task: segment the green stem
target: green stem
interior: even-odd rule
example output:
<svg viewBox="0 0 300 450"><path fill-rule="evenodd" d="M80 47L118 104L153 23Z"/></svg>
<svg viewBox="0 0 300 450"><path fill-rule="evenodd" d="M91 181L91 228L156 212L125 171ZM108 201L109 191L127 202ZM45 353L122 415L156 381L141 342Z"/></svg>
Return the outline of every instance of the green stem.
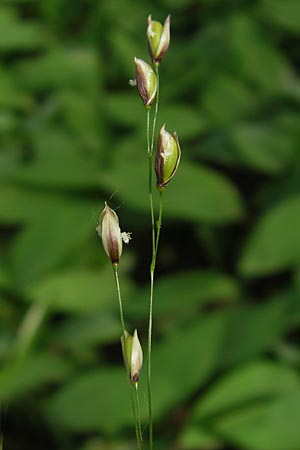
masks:
<svg viewBox="0 0 300 450"><path fill-rule="evenodd" d="M153 450L153 429L152 406L151 383L151 361L152 339L153 310L154 277L156 265L157 255L159 243L160 233L162 221L163 205L163 191L159 189L160 196L159 217L157 223L157 232L156 236L155 249L153 253L152 258L150 269L150 297L149 316L148 339L148 369L147 373L148 387L149 413L149 450Z"/></svg>
<svg viewBox="0 0 300 450"><path fill-rule="evenodd" d="M150 111L147 112L147 148L149 167L149 193L151 217L152 247L152 256L150 268L150 292L149 311L148 334L147 382L148 394L149 425L149 450L153 450L153 428L152 405L151 380L151 362L152 340L153 310L154 275L156 260L157 247L158 243L156 242L155 231L155 222L153 200L153 153L155 133L159 101L159 76L158 65L156 66L157 84L157 90L155 108L152 127L151 142L150 141Z"/></svg>
<svg viewBox="0 0 300 450"><path fill-rule="evenodd" d="M148 109L147 112L147 144L148 166L148 183L150 208L151 218L151 222L152 244L152 255L155 250L155 219L154 215L153 194L153 154L151 149L152 143L150 143L150 109Z"/></svg>
<svg viewBox="0 0 300 450"><path fill-rule="evenodd" d="M148 353L147 376L148 398L149 420L149 450L153 450L153 428L152 409L152 405L151 382L151 367L152 333L153 311L153 298L154 276L154 272L152 269L152 263L151 261L150 276L150 294L149 313L148 336Z"/></svg>
<svg viewBox="0 0 300 450"><path fill-rule="evenodd" d="M157 89L155 106L155 110L154 114L152 131L151 142L151 153L153 153L154 141L156 125L157 115L158 115L159 99L160 91L159 72L159 67L157 64L155 67L156 71L157 83Z"/></svg>
<svg viewBox="0 0 300 450"><path fill-rule="evenodd" d="M139 403L137 403L137 394L132 391L136 391L135 386L133 386L129 380L128 378L128 382L129 382L131 386L130 387L131 403L134 416L135 420L135 430L138 449L139 450L143 450L143 440L141 427L140 414L140 410Z"/></svg>
<svg viewBox="0 0 300 450"><path fill-rule="evenodd" d="M113 267L117 291L117 295L119 304L120 320L121 320L122 330L124 338L125 338L125 324L123 310L121 294L120 286L119 282L118 271L118 264L114 262Z"/></svg>
<svg viewBox="0 0 300 450"><path fill-rule="evenodd" d="M127 380L130 385L130 394L131 406L133 413L134 417L135 429L136 440L138 448L138 450L143 450L143 438L141 430L141 425L138 413L138 408L136 404L136 401L135 396L133 390L135 390L134 387L128 377L127 376Z"/></svg>
<svg viewBox="0 0 300 450"><path fill-rule="evenodd" d="M132 406L133 413L135 421L135 429L137 442L138 446L138 450L142 450L143 448L142 440L141 425L140 420L139 405L135 405L135 400L131 389L132 385L128 377L129 369L127 366L127 358L125 357L126 372L126 376L127 380L130 385L131 402ZM114 271L117 294L119 305L119 310L121 323L122 327L123 339L125 340L125 324L123 311L123 307L119 280L118 273L118 264L114 263L113 266L113 271ZM124 343L124 349L125 347L125 342Z"/></svg>
<svg viewBox="0 0 300 450"><path fill-rule="evenodd" d="M156 256L157 254L159 242L160 235L162 222L163 206L163 188L161 189L159 189L160 200L159 209L159 215L157 223L157 232L155 250Z"/></svg>
<svg viewBox="0 0 300 450"><path fill-rule="evenodd" d="M138 383L136 383L134 387L135 388L136 400L136 406L137 424L138 432L140 440L141 446L142 449L143 447L143 440L141 422L141 418L140 405L138 387Z"/></svg>

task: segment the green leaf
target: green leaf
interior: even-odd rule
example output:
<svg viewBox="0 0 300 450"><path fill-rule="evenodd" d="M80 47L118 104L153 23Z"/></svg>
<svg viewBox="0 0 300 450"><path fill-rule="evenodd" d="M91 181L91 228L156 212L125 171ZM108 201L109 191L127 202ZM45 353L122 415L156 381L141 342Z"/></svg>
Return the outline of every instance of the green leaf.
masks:
<svg viewBox="0 0 300 450"><path fill-rule="evenodd" d="M183 0L180 2L175 1L177 0L165 0L164 3L164 5L172 10L176 11L180 11L185 7L187 7L192 4L192 0ZM213 0L216 1L221 1L219 0Z"/></svg>
<svg viewBox="0 0 300 450"><path fill-rule="evenodd" d="M273 348L277 340L287 329L293 317L299 310L298 302L296 301L297 295L287 295L284 293L258 306L249 305L245 305L230 312L227 316L227 332L222 341L220 349L219 363L221 367L226 367L249 360L267 349Z"/></svg>
<svg viewBox="0 0 300 450"><path fill-rule="evenodd" d="M282 177L275 183L267 184L263 186L255 197L256 204L258 207L267 209L291 197L295 197L295 193L300 195L300 186L299 182L300 176L300 165L295 162L295 163L291 169Z"/></svg>
<svg viewBox="0 0 300 450"><path fill-rule="evenodd" d="M264 34L258 23L249 15L237 13L230 16L228 27L229 40L232 50L232 62L234 62L237 73L247 80L253 83L265 93L269 95L283 88L289 81L291 77L291 71L283 52L279 52L268 38L268 34Z"/></svg>
<svg viewBox="0 0 300 450"><path fill-rule="evenodd" d="M261 16L266 19L272 24L279 26L288 31L298 34L300 33L299 27L300 17L300 3L296 0L286 0L283 2L280 0L263 0L258 7L258 11Z"/></svg>
<svg viewBox="0 0 300 450"><path fill-rule="evenodd" d="M213 123L217 125L227 125L235 122L239 118L254 110L255 105L256 107L257 100L246 84L237 78L231 77L225 73L218 74L209 81L203 94L203 107Z"/></svg>
<svg viewBox="0 0 300 450"><path fill-rule="evenodd" d="M201 160L205 160L214 162L219 165L223 165L231 167L239 166L239 162L236 154L233 152L231 143L228 136L228 132L223 129L221 131L216 133L209 136L202 142L198 145L193 148L193 156L199 157Z"/></svg>
<svg viewBox="0 0 300 450"><path fill-rule="evenodd" d="M119 318L101 309L101 313L96 311L91 314L85 314L79 317L72 318L66 321L56 329L54 340L61 346L75 350L97 345L101 344L105 344L118 341L120 339L121 329ZM101 292L101 306L105 308L105 300L103 303L103 286ZM84 294L84 300L81 299L83 304L87 300ZM100 305L97 303L97 309L100 309Z"/></svg>
<svg viewBox="0 0 300 450"><path fill-rule="evenodd" d="M209 223L225 223L239 220L243 214L243 207L242 200L235 186L227 179L222 175L214 171L203 166L197 166L182 164L179 167L175 177L172 181L165 196L166 197L164 210L165 214L173 218L188 220L188 219L208 222Z"/></svg>
<svg viewBox="0 0 300 450"><path fill-rule="evenodd" d="M44 29L37 22L23 21L19 20L13 9L1 7L0 12L0 52L24 51L37 49L45 46L45 42L46 34Z"/></svg>
<svg viewBox="0 0 300 450"><path fill-rule="evenodd" d="M35 221L39 218L50 213L54 213L56 208L62 209L63 205L63 200L61 196L57 194L51 194L37 190L30 190L22 189L12 185L4 184L0 186L0 201L1 205L0 212L0 222L4 224L16 224L24 222L26 223ZM11 165L7 164L6 169L11 172L15 170Z"/></svg>
<svg viewBox="0 0 300 450"><path fill-rule="evenodd" d="M16 115L7 110L5 111L0 111L0 132L4 134L9 133L17 129L18 125L18 119Z"/></svg>
<svg viewBox="0 0 300 450"><path fill-rule="evenodd" d="M285 173L292 167L298 167L298 155L297 148L299 140L298 133L298 125L300 118L298 114L289 110L284 110L279 112L269 120L261 119L258 121L245 121L235 125L228 129L224 128L216 133L210 136L200 145L194 149L193 154L215 162L218 164L224 164L235 167L246 167L251 169L269 174ZM224 117L224 121L231 120L229 113ZM223 104L228 104L229 100Z"/></svg>
<svg viewBox="0 0 300 450"><path fill-rule="evenodd" d="M206 120L197 109L193 108L186 104L181 103L178 103L159 107L159 120L166 122L167 127L171 132L176 131L179 135L180 139L190 139L201 135L206 128ZM138 129L146 127L146 119L147 113L145 108L137 97L137 92L113 94L107 98L108 111L107 111L110 118L116 123L123 126ZM146 150L146 141L144 144Z"/></svg>
<svg viewBox="0 0 300 450"><path fill-rule="evenodd" d="M187 314L191 317L199 307L208 303L220 300L229 302L238 298L240 292L238 283L233 279L221 273L209 271L192 270L190 271L178 272L174 274L157 279L155 283L155 297L157 300L155 306L155 315L169 317L175 316L183 314L183 305L188 305ZM147 288L143 288L137 291L131 298L127 306L127 312L134 316L142 317L146 319L148 312L149 289L147 285Z"/></svg>
<svg viewBox="0 0 300 450"><path fill-rule="evenodd" d="M221 436L230 441L243 445L248 449L250 435L256 432L256 425L253 421L253 430L249 430L249 438L245 432L243 442L236 440L236 435L239 436L240 431L234 430L234 426L230 427L229 437L227 431L223 432L223 423L227 429L227 422L230 424L241 417L248 417L252 410L256 415L260 410L260 404L267 410L272 405L292 394L299 392L300 380L297 373L288 367L269 361L260 360L242 367L226 375L212 387L204 397L200 397L192 413L191 422L183 431L180 441L186 444L187 448L196 449L208 443L208 448L219 448ZM256 449L261 448L257 443ZM265 448L274 449L270 446ZM209 429L206 431L207 423Z"/></svg>
<svg viewBox="0 0 300 450"><path fill-rule="evenodd" d="M162 342L153 346L152 359L153 409L156 421L169 411L173 409L206 382L218 366L219 353L221 344L226 326L226 318L221 314L215 314L185 328L175 331L171 334Z"/></svg>
<svg viewBox="0 0 300 450"><path fill-rule="evenodd" d="M171 132L176 131L179 137L181 143L184 139L192 139L198 136L203 134L207 127L207 121L204 115L202 115L200 111L186 104L181 103L178 103L160 107L158 119L166 123L166 128Z"/></svg>
<svg viewBox="0 0 300 450"><path fill-rule="evenodd" d="M18 67L18 78L21 84L35 92L39 92L49 89L59 89L63 88L74 89L94 95L96 91L98 83L98 64L96 54L92 49L84 48L73 48L69 49L59 49L53 50L46 54L29 62L23 62Z"/></svg>
<svg viewBox="0 0 300 450"><path fill-rule="evenodd" d="M153 373L154 411L157 418L182 399L204 380L215 366L221 337L222 325L222 320L218 317L186 330L184 334L179 333L169 338L162 344L153 348ZM126 378L124 369L114 369L110 368L97 371L79 377L57 392L48 403L47 409L50 416L56 418L61 426L71 430L82 431L91 431L99 429L112 432L130 424L132 420L128 388L126 389ZM190 358L195 359L201 358L202 364L188 371ZM144 373L142 371L140 392L142 399L146 390ZM200 344L196 346L193 344L195 340ZM80 404L80 408L75 406Z"/></svg>
<svg viewBox="0 0 300 450"><path fill-rule="evenodd" d="M5 287L7 283L7 275L6 270L3 259L0 255L0 288Z"/></svg>
<svg viewBox="0 0 300 450"><path fill-rule="evenodd" d="M123 76L122 81L126 83L133 76L134 72L133 59L135 54L140 54L140 45L139 40L134 39L132 35L127 32L127 30L122 30L123 26L118 25L113 27L109 27L107 31L107 38L112 51L115 56L115 60L119 74ZM119 7L118 9L118 16L119 14ZM115 18L112 19L115 21Z"/></svg>
<svg viewBox="0 0 300 450"><path fill-rule="evenodd" d="M260 124L252 125L246 124L236 127L231 132L229 137L232 144L232 151L243 164L252 168L272 173L276 173L285 169L293 162L293 158L295 154L295 136L288 131L281 130L277 123L268 125Z"/></svg>
<svg viewBox="0 0 300 450"><path fill-rule="evenodd" d="M129 389L126 380L126 376L125 369L107 368L103 368L80 375L72 380L65 386L54 394L46 403L46 414L55 427L62 427L72 431L81 432L103 430L107 432L111 432L132 423L132 414L130 403Z"/></svg>
<svg viewBox="0 0 300 450"><path fill-rule="evenodd" d="M273 347L292 321L292 317L299 308L298 303L292 299L283 302L284 298L279 298L262 306L244 306L232 311L218 312L204 317L199 322L172 332L164 341L153 346L153 374L154 410L157 418L180 403L198 389L215 373L222 368L227 368L235 364L248 361L252 358Z"/></svg>
<svg viewBox="0 0 300 450"><path fill-rule="evenodd" d="M137 90L132 88L128 93L113 93L107 97L107 108L106 112L111 122L120 125L124 127L134 128L138 129L146 126L146 110L144 106L141 101L137 98L138 94Z"/></svg>
<svg viewBox="0 0 300 450"><path fill-rule="evenodd" d="M278 364L274 362L261 360L242 367L226 375L209 390L197 403L193 413L193 420L200 421L207 419L207 417L227 414L232 410L239 408L240 409L249 404L258 403L262 401L267 402L294 391L300 388L300 380L297 373L288 367Z"/></svg>
<svg viewBox="0 0 300 450"><path fill-rule="evenodd" d="M207 450L216 450L222 447L222 441L220 437L217 437L203 429L198 426L193 425L189 425L184 428L179 437L179 441L180 449L185 450L199 450L199 448Z"/></svg>
<svg viewBox="0 0 300 450"><path fill-rule="evenodd" d="M181 163L172 182L165 190L164 201L164 217L175 219L191 220L196 222L201 221L220 224L235 221L241 218L243 214L243 207L241 198L237 190L233 184L223 176L214 171L203 166L197 166L185 163ZM105 180L107 186L112 192L116 190L121 191L128 204L144 212L148 211L148 195L147 186L145 182L147 178L146 163L137 170L136 164L128 165L115 167L115 170L107 174ZM184 146L182 146L183 157L184 159Z"/></svg>
<svg viewBox="0 0 300 450"><path fill-rule="evenodd" d="M296 266L300 264L300 243L299 239L300 219L300 199L298 195L287 199L265 213L255 226L247 241L239 263L239 269L242 274L248 276L259 276L266 275L287 269Z"/></svg>
<svg viewBox="0 0 300 450"><path fill-rule="evenodd" d="M175 330L153 346L152 361L153 412L156 422L162 417L196 392L221 368L237 362L248 360L272 347L287 326L287 311L291 308L289 303L280 300L263 307L259 306L239 308L239 313L234 311L218 312L203 316L201 320L181 329ZM114 432L132 423L130 405L126 396L128 392L126 388L124 369L104 369L79 376L70 383L62 388L48 401L47 410L52 418L57 417L61 426L74 431L88 431L101 430ZM140 381L140 394L143 399L147 391L144 367ZM146 405L143 405L142 415L146 418ZM276 325L274 331L271 324L275 321ZM253 329L257 337L253 341ZM294 379L291 375L290 381ZM80 403L80 408L76 407Z"/></svg>
<svg viewBox="0 0 300 450"><path fill-rule="evenodd" d="M300 390L299 388L288 394L269 404L250 407L236 413L219 421L215 427L216 432L224 436L227 440L232 442L239 447L241 446L250 450L294 450L298 448L299 444L300 401Z"/></svg>
<svg viewBox="0 0 300 450"><path fill-rule="evenodd" d="M5 403L13 401L26 394L49 383L58 382L65 378L65 377L70 371L69 365L61 358L43 352L42 354L32 354L27 357L26 358L7 365L0 370L0 403Z"/></svg>
<svg viewBox="0 0 300 450"><path fill-rule="evenodd" d="M15 288L23 286L58 266L64 260L76 249L80 248L82 242L87 242L93 231L93 223L91 218L91 210L87 204L75 204L64 202L61 206L57 204L54 210L49 209L47 214L43 215L29 225L15 237L11 252L11 263L10 268L11 274Z"/></svg>
<svg viewBox="0 0 300 450"><path fill-rule="evenodd" d="M81 448L80 446L80 450L132 450L132 442L127 443L121 442L118 439L114 440L109 439L109 442L106 440L99 438L92 438L87 441Z"/></svg>
<svg viewBox="0 0 300 450"><path fill-rule="evenodd" d="M75 137L79 139L81 154L84 154L85 158L82 158L82 163L89 154L93 155L98 155L100 145L103 144L103 126L100 122L100 108L96 107L99 105L89 96L75 92L66 90L61 93L60 100L62 107L62 113L67 127ZM82 146L83 144L89 153L82 151ZM94 159L94 169L97 168ZM90 167L91 172L93 173L92 167Z"/></svg>
<svg viewBox="0 0 300 450"><path fill-rule="evenodd" d="M113 272L108 262L106 268L98 271L74 269L65 270L47 277L31 286L27 293L33 301L42 302L48 304L55 310L66 311L75 313L79 313L103 309L114 310L117 306L116 290L114 281ZM125 298L128 295L131 288L129 283L122 279L122 293Z"/></svg>
<svg viewBox="0 0 300 450"><path fill-rule="evenodd" d="M32 99L25 93L21 90L16 81L13 73L5 69L0 66L0 108L14 108L23 109L27 108L32 105Z"/></svg>
<svg viewBox="0 0 300 450"><path fill-rule="evenodd" d="M3 361L4 361L6 357L10 354L12 342L12 338L11 338L10 334L9 334L3 330L1 330L0 333L0 360ZM3 305L2 300L0 297L0 304L1 308Z"/></svg>
<svg viewBox="0 0 300 450"><path fill-rule="evenodd" d="M16 183L21 183L27 187L52 187L64 189L88 189L101 187L101 170L94 158L83 153L80 143L75 138L71 138L68 134L59 130L48 127L39 131L35 134L33 146L37 153L37 157L29 164L16 164L6 176L6 179Z"/></svg>

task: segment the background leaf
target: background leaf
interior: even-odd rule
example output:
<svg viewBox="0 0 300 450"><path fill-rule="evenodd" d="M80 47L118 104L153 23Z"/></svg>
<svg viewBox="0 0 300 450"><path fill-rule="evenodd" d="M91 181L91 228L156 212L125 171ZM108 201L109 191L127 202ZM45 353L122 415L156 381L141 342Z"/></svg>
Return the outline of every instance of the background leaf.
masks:
<svg viewBox="0 0 300 450"><path fill-rule="evenodd" d="M292 197L281 203L266 213L260 220L254 229L247 243L243 254L239 264L240 269L243 274L252 276L257 275L263 275L285 269L300 262L300 248L298 244L298 232L300 224L300 202L299 197Z"/></svg>

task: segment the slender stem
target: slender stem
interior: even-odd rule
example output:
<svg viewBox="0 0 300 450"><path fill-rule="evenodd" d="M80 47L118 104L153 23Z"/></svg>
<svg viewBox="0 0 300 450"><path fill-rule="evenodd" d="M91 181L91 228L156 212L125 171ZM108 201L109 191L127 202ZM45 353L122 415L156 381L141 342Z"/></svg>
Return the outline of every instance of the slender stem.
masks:
<svg viewBox="0 0 300 450"><path fill-rule="evenodd" d="M135 421L135 428L136 438L137 442L138 450L142 450L142 446L140 436L138 423L137 414L137 407L136 409L134 394L132 390L132 384L130 387L130 393L132 410L134 415ZM128 381L130 384L129 380Z"/></svg>
<svg viewBox="0 0 300 450"><path fill-rule="evenodd" d="M155 233L155 222L153 200L153 153L156 124L159 102L159 76L158 65L156 66L157 84L157 89L155 109L152 126L151 143L150 142L150 112L147 113L147 149L149 165L149 193L151 217L152 245L152 256L150 268L150 290L149 311L148 334L148 347L147 370L148 405L149 413L149 450L153 450L153 428L152 405L151 382L151 362L152 340L153 312L153 303L154 281L154 275L156 260L157 249Z"/></svg>
<svg viewBox="0 0 300 450"><path fill-rule="evenodd" d="M126 377L129 384L130 390L132 408L135 421L135 428L138 450L143 450L142 439L141 427L140 418L139 405L135 404L135 399L132 390L132 385L128 377L129 369L127 366L127 359L125 356L126 373ZM113 269L115 277L116 286L119 305L120 320L121 320L123 339L125 340L125 323L124 318L122 301L121 292L118 274L118 264L113 264ZM124 349L125 347L125 342L124 343Z"/></svg>
<svg viewBox="0 0 300 450"><path fill-rule="evenodd" d="M114 263L116 264L113 264L113 268L114 272L118 298L119 306L120 317L122 328L124 339L125 337L125 324L123 310L121 294L120 286L119 282L118 271L118 264Z"/></svg>
<svg viewBox="0 0 300 450"><path fill-rule="evenodd" d="M152 339L152 333L153 311L153 298L154 276L154 272L152 269L152 263L151 261L150 276L150 292L149 313L148 336L148 353L147 376L148 398L149 420L149 450L153 450L153 428L152 409L152 405L151 382L151 361Z"/></svg>
<svg viewBox="0 0 300 450"><path fill-rule="evenodd" d="M140 405L138 388L138 384L137 382L134 386L136 397L136 408L137 424L138 432L140 440L141 446L142 449L143 447L143 440L141 422L141 418Z"/></svg>
<svg viewBox="0 0 300 450"><path fill-rule="evenodd" d="M160 196L159 217L157 223L157 231L156 236L155 249L153 253L152 258L150 269L150 296L149 317L148 340L148 387L149 409L149 450L153 450L153 430L152 407L151 384L151 361L152 339L153 310L154 279L159 241L162 221L163 205L163 191L159 189Z"/></svg>
<svg viewBox="0 0 300 450"><path fill-rule="evenodd" d="M150 143L150 109L148 109L147 112L147 145L148 165L149 163L148 170L148 183L150 208L151 218L151 222L152 244L152 255L155 250L155 219L154 215L153 194L153 159L153 154L151 149L152 143Z"/></svg>
<svg viewBox="0 0 300 450"><path fill-rule="evenodd" d="M128 381L131 385L130 387L131 401L132 409L134 414L135 422L135 429L137 444L138 450L143 450L143 441L141 425L140 416L140 408L139 403L137 397L138 394L136 392L135 386L131 384L131 383L128 379Z"/></svg>
<svg viewBox="0 0 300 450"><path fill-rule="evenodd" d="M162 222L163 206L163 189L159 189L160 202L159 207L159 215L157 223L157 231L156 240L155 251L156 255L155 256L157 255L158 248L160 235Z"/></svg>
<svg viewBox="0 0 300 450"><path fill-rule="evenodd" d="M147 109L146 121L147 119L146 130L147 148L147 152L148 156L151 155L152 152L151 151L150 134L150 108Z"/></svg>
<svg viewBox="0 0 300 450"><path fill-rule="evenodd" d="M157 64L155 67L156 71L157 83L157 89L156 96L155 109L153 121L152 133L151 140L151 153L153 153L154 141L156 125L157 116L158 114L159 100L160 88L159 71L159 67Z"/></svg>
<svg viewBox="0 0 300 450"><path fill-rule="evenodd" d="M152 334L152 321L153 299L153 275L152 266L153 256L155 253L155 223L153 202L152 183L152 152L148 153L149 169L149 197L150 201L151 221L152 245L152 258L150 270L150 294L149 313L148 336L148 347L147 370L147 379L148 397L149 419L149 450L153 450L153 432L152 409L151 382L151 356ZM147 131L148 139L149 143L149 135Z"/></svg>

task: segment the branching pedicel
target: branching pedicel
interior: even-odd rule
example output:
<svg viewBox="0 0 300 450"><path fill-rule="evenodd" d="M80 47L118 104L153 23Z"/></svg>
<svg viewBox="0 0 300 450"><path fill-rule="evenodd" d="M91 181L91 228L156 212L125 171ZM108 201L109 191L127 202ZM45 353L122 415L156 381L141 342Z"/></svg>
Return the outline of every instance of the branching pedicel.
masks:
<svg viewBox="0 0 300 450"><path fill-rule="evenodd" d="M170 14L166 19L163 26L160 22L153 21L150 14L148 18L148 24L146 33L149 51L152 61L152 65L139 58L134 58L136 78L135 82L130 79L130 85L136 86L146 109L146 130L147 154L149 167L148 180L151 223L152 256L150 266L150 291L148 333L147 366L148 404L149 412L149 450L153 450L153 428L151 382L151 359L154 285L154 278L163 212L163 193L165 188L174 176L180 161L181 151L177 134L168 132L163 124L160 130L154 169L153 164L153 152L159 101L159 66L168 49L170 41ZM111 261L114 272L120 311L120 316L122 327L122 335L121 340L124 359L132 390L132 403L135 420L135 426L138 450L143 450L143 440L140 415L138 384L143 358L142 350L136 329L133 336L126 331L123 310L122 300L118 274L118 266L122 251L122 241L128 243L130 239L130 233L121 233L117 214L106 204L100 216L97 232L102 239L104 249ZM155 168L156 186L160 195L158 219L155 221L155 211L153 199L153 174ZM154 112L151 116L151 106L155 104Z"/></svg>

